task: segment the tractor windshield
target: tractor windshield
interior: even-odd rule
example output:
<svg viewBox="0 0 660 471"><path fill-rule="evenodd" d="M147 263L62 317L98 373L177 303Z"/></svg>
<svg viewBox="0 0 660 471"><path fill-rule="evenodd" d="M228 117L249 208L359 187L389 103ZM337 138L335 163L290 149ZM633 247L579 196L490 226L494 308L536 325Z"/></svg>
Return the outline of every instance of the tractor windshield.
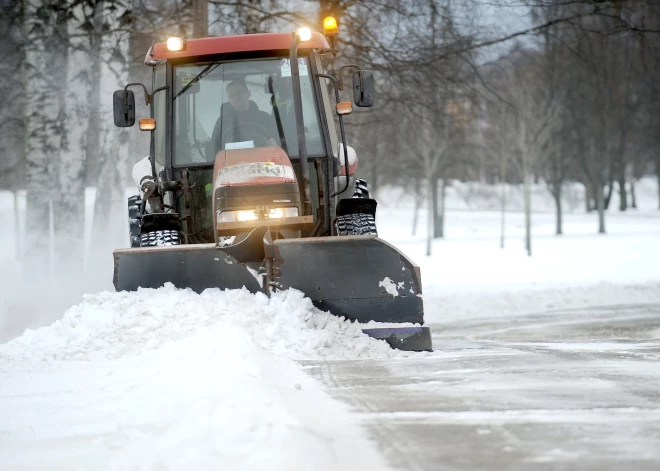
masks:
<svg viewBox="0 0 660 471"><path fill-rule="evenodd" d="M293 100L290 63L288 57L275 59L243 61L226 63L200 63L183 65L174 67L174 141L173 163L177 166L212 164L219 150L255 147L280 146L292 157L298 157L298 147ZM310 68L306 58L299 58L299 63L306 142L309 156L321 156L325 154L314 91L311 82Z"/></svg>

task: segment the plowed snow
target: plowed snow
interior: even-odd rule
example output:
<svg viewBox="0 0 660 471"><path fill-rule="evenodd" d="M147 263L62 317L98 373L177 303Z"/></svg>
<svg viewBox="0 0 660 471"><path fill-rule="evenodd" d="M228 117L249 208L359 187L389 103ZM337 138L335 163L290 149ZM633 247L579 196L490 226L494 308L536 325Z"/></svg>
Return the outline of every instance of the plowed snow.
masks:
<svg viewBox="0 0 660 471"><path fill-rule="evenodd" d="M282 354L295 359L365 359L386 358L397 354L384 343L365 336L358 325L316 309L300 291L292 290L275 293L270 299L262 294L252 294L246 290L230 290L208 289L201 294L175 288L171 284L158 289L141 289L137 292L103 293L84 296L84 301L68 309L61 320L36 330L27 330L23 335L0 347L0 359L17 361L111 359L155 349L172 340L178 340L216 326L220 342L227 341L221 326L233 326L248 334L258 345L276 354Z"/></svg>

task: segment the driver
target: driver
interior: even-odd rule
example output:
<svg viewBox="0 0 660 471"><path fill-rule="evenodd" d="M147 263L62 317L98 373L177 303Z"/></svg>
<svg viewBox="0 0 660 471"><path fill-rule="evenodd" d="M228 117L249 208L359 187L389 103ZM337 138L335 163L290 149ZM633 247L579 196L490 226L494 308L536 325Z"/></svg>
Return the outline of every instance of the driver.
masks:
<svg viewBox="0 0 660 471"><path fill-rule="evenodd" d="M215 152L226 148L226 144L230 142L236 142L253 141L254 147L273 146L277 145L276 137L277 133L273 117L269 114L260 110L254 101L250 100L250 91L243 80L234 80L228 84L226 90L229 101L222 104L220 116L215 125L211 139Z"/></svg>

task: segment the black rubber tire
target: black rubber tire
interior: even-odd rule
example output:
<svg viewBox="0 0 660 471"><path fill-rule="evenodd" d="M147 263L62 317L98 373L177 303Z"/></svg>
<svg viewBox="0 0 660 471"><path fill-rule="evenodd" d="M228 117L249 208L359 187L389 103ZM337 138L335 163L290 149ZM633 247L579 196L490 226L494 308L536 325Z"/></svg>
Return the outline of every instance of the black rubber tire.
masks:
<svg viewBox="0 0 660 471"><path fill-rule="evenodd" d="M137 217L142 203L141 199L137 194L128 198L128 211L129 233L129 240L132 248L140 247L140 221Z"/></svg>
<svg viewBox="0 0 660 471"><path fill-rule="evenodd" d="M129 220L129 236L131 247L132 248L140 247L141 242L140 233L140 223L138 219Z"/></svg>
<svg viewBox="0 0 660 471"><path fill-rule="evenodd" d="M155 231L144 234L141 235L141 246L145 247L168 246L181 245L181 240L178 232L173 230L162 230L160 231Z"/></svg>
<svg viewBox="0 0 660 471"><path fill-rule="evenodd" d="M357 235L369 235L378 236L375 220L373 214L361 213L354 213L337 217L335 224L336 234L340 236Z"/></svg>
<svg viewBox="0 0 660 471"><path fill-rule="evenodd" d="M353 198L364 198L369 199L370 197L368 185L365 179L357 178L355 184L355 188Z"/></svg>

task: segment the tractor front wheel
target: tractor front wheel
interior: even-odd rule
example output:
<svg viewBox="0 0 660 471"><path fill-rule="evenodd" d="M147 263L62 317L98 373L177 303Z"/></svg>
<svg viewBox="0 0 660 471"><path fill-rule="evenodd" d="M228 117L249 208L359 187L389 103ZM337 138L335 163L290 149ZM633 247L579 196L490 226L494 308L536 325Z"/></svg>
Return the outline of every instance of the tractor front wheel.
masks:
<svg viewBox="0 0 660 471"><path fill-rule="evenodd" d="M371 235L378 236L374 215L366 213L354 213L337 217L335 224L336 234L340 236L357 235Z"/></svg>
<svg viewBox="0 0 660 471"><path fill-rule="evenodd" d="M141 246L144 247L168 246L177 245L181 245L181 241L179 233L174 230L161 230L159 231L153 231L141 235Z"/></svg>

